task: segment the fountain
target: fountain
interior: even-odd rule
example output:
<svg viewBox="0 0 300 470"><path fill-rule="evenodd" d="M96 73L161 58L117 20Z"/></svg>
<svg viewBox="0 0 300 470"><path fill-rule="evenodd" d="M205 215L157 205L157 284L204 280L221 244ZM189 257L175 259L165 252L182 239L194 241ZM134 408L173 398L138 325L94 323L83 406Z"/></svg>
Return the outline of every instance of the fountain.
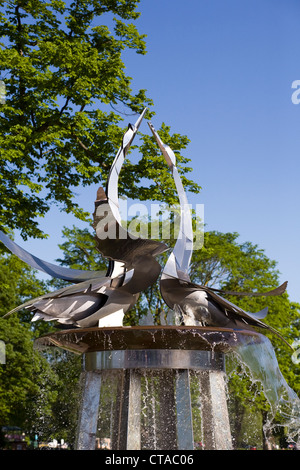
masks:
<svg viewBox="0 0 300 470"><path fill-rule="evenodd" d="M156 257L169 248L163 243L138 237L128 233L122 225L118 207L118 178L128 150L137 132L146 111L145 109L134 125L129 125L110 171L106 187L98 190L94 215L97 249L110 261L107 273L66 269L38 259L17 245L0 231L0 239L11 251L28 264L53 276L73 282L72 285L27 302L10 313L24 307L35 313L33 319L54 320L68 328L36 339L36 347L58 347L82 355L84 364L81 379L82 393L76 443L76 449L95 449L99 412L107 414L106 419L110 433L110 448L116 450L164 449L193 450L195 446L193 429L196 417L191 388L198 393L196 410L201 422L204 449L221 450L232 450L232 442L226 396L225 354L234 352L253 371L255 380L262 377L271 403L294 403L300 416L298 401L282 378L274 355L266 368L262 364L262 351L266 352L267 338L253 328L266 329L279 334L260 320L267 314L266 309L255 314L247 312L226 300L221 291L192 283L189 277L189 268L193 247L193 235L190 210L177 168L175 156L171 149L163 143L153 126L148 124L173 176L180 201L180 228L175 246L162 272ZM123 326L123 316L136 302L140 293L157 281L161 272L160 285L162 298L173 313L173 320L167 325ZM279 295L285 291L286 283L270 292L241 294L258 296ZM299 418L295 423L296 433L299 428ZM111 404L104 403L108 396ZM264 368L263 375L258 368Z"/></svg>
<svg viewBox="0 0 300 470"><path fill-rule="evenodd" d="M113 449L141 450L141 380L148 372L157 374L160 389L157 393L161 412L160 423L165 422L166 426L162 432L163 442L156 441L155 448L189 450L194 449L190 385L190 374L198 371L199 383L205 400L201 409L203 422L208 424L205 428L205 444L207 449L231 449L231 438L226 399L224 376L224 353L230 349L229 345L237 340L237 333L229 329L182 326L140 326L136 327L102 327L63 331L41 337L36 341L39 346L56 346L84 354L83 393L78 429L77 449L95 449L98 411L100 400L101 381L111 373L114 377L117 370L119 386L117 401L118 410L115 414L115 432ZM252 342L252 337L246 330L238 333Z"/></svg>

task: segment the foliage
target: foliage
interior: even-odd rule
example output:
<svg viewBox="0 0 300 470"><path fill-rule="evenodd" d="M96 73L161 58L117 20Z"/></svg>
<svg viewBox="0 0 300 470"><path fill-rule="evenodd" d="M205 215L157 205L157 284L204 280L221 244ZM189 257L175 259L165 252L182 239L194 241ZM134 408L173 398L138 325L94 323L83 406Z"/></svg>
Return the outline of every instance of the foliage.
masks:
<svg viewBox="0 0 300 470"><path fill-rule="evenodd" d="M239 233L234 233L206 232L204 245L200 252L194 251L191 270L194 281L204 285L232 290L247 291L265 289L277 283L278 279L278 273L275 269L277 263L267 258L263 250L250 242L238 243Z"/></svg>
<svg viewBox="0 0 300 470"><path fill-rule="evenodd" d="M140 16L136 10L139 0L124 1L120 0L77 0L64 2L60 0L38 1L13 0L9 2L0 1L0 77L6 86L6 99L0 106L0 200L1 206L0 223L3 227L20 228L23 236L44 236L38 226L37 216L45 216L51 205L56 204L63 210L85 220L88 216L74 200L74 189L79 186L105 183L112 161L120 144L124 128L121 108L131 115L139 113L145 106L152 107L152 102L143 90L133 93L131 87L131 77L126 76L122 53L130 49L139 54L145 54L145 35L138 32L133 22ZM160 199L164 197L157 186L167 173L167 166L158 165L156 156L147 160L143 157L138 165L128 164L122 173L119 186L120 194L147 199L152 190L142 179L155 176L157 168L163 170L161 174L153 179L157 182L152 197ZM177 150L186 146L188 138L175 135L171 138ZM199 191L197 185L185 179L191 190ZM148 152L149 138L144 136L145 144L144 152ZM187 173L186 159L181 158L182 166ZM162 131L165 137L167 127L163 126ZM148 117L154 112L148 110Z"/></svg>
<svg viewBox="0 0 300 470"><path fill-rule="evenodd" d="M33 348L34 334L29 323L23 324L18 316L14 314L7 319L0 318L0 340L4 342L6 359L5 364L0 365L0 425L6 424L18 426L31 431L35 422L40 420L41 416L51 415L51 404L56 396L53 390L53 377L47 361ZM2 252L0 256L0 314L3 315L13 308L29 298L38 295L46 288L35 276L33 271L16 257ZM41 404L41 389L43 393L43 399Z"/></svg>
<svg viewBox="0 0 300 470"><path fill-rule="evenodd" d="M62 232L65 241L61 244L59 246L63 253L63 257L56 260L62 265L70 267L73 269L101 270L107 268L108 263L95 248L95 238L88 229L79 229L73 225L72 229L65 227Z"/></svg>
<svg viewBox="0 0 300 470"><path fill-rule="evenodd" d="M43 420L35 421L35 430L41 440L45 442L55 439L59 441L62 439L72 448L75 444L76 430L80 400L80 375L82 368L82 360L81 356L58 349L49 348L45 356L51 368L51 372L55 378L52 382L52 386L55 393L55 399L51 404L51 413L44 413Z"/></svg>

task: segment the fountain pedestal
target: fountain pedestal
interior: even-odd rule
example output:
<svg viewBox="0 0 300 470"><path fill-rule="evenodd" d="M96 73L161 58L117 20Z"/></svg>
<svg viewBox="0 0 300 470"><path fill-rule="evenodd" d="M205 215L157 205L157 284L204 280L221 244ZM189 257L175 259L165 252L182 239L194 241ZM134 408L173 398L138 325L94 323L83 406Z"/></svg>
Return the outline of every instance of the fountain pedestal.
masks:
<svg viewBox="0 0 300 470"><path fill-rule="evenodd" d="M148 443L146 448L163 449L194 450L193 421L193 410L196 406L201 422L204 449L221 450L228 450L232 448L230 427L226 399L224 355L242 334L244 341L252 341L256 333L215 328L166 326L152 326L150 327L120 327L92 328L62 331L39 338L36 343L46 346L58 346L84 355L84 368L82 374L82 395L79 416L76 449L95 449L101 395L110 393L103 387L108 378L114 382L116 393L110 425L111 448L115 450L141 450L146 439ZM199 399L191 405L195 395L191 391L191 378L198 389ZM149 413L146 408L145 394L149 397L148 404L157 401ZM148 426L146 430L142 421L146 419ZM151 383L147 374L151 374Z"/></svg>
<svg viewBox="0 0 300 470"><path fill-rule="evenodd" d="M231 449L231 436L226 401L223 361L223 354L215 353L213 358L211 351L167 350L149 350L104 351L85 353L85 370L82 375L83 385L82 400L78 425L77 449L94 449L96 440L98 410L100 401L101 389L101 378L114 371L118 370L119 389L117 398L112 447L116 450L141 450L141 406L142 400L141 381L147 372L158 372L159 384L156 391L161 415L160 423L165 425L165 429L161 430L164 437L163 442L156 442L160 449L169 449L190 450L194 449L193 426L190 385L190 373L195 370L200 371L199 384L203 393L203 401L201 409L205 447L211 449Z"/></svg>

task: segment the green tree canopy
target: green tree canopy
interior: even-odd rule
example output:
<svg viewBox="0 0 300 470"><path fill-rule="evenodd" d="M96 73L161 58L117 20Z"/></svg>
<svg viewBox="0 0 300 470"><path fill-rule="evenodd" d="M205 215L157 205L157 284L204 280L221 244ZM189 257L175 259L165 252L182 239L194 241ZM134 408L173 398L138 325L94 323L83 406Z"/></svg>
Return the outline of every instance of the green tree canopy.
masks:
<svg viewBox="0 0 300 470"><path fill-rule="evenodd" d="M145 54L145 35L138 32L134 23L140 14L136 11L139 0L77 0L64 2L60 0L38 1L13 0L8 2L0 1L0 77L6 86L6 101L1 94L0 115L0 226L21 229L22 237L43 235L38 227L37 216L44 216L52 204L56 204L63 210L80 218L87 216L74 200L74 189L78 186L104 183L116 152L119 147L126 123L122 124L121 110L131 114L130 121L136 121L136 115L146 106L151 107L152 103L142 88L134 94L131 83L132 79L126 75L122 52L131 49L139 54ZM142 148L144 158L137 164L126 164L120 179L119 192L129 197L158 199L170 203L171 191L162 192L160 186L165 175L167 179L167 166L157 162L157 156L148 137L144 137L145 143ZM171 139L168 128L162 127L163 137L170 141L176 152L186 147L188 138L175 134ZM183 174L189 170L186 166L187 160L177 153ZM199 186L185 178L187 189L198 192ZM154 178L155 184L149 186L149 178Z"/></svg>
<svg viewBox="0 0 300 470"><path fill-rule="evenodd" d="M1 250L0 261L0 340L5 344L5 364L0 364L0 425L11 425L18 426L30 431L42 417L51 414L51 405L57 393L52 389L56 378L52 373L47 361L38 352L33 349L33 343L34 333L30 324L27 320L27 314L23 316L25 323L22 322L22 316L13 315L7 319L1 318L7 312L27 299L43 293L45 289L44 283L38 280L30 268L13 255L7 255Z"/></svg>

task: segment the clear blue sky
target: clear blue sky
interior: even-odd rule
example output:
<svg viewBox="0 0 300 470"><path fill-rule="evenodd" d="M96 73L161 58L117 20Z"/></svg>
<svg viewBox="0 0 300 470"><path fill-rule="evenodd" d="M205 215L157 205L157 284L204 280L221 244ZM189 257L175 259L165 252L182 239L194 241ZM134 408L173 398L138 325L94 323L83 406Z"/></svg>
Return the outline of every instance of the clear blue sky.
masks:
<svg viewBox="0 0 300 470"><path fill-rule="evenodd" d="M240 233L240 242L249 241L259 245L270 258L277 261L282 281L289 280L288 292L292 300L300 302L299 268L300 262L299 178L300 132L300 106L292 103L292 82L300 79L299 49L300 39L300 2L295 0L143 0L139 8L142 17L136 22L139 32L147 34L147 54L142 56L129 52L124 57L128 75L133 77L134 89L145 88L154 101L156 116L151 120L157 129L164 122L171 127L171 131L186 135L192 140L184 154L192 160L193 171L192 178L203 187L200 195L190 195L190 203L204 203L206 230L233 231ZM54 217L45 218L41 226L52 236L47 240L21 243L30 251L52 262L60 254L56 247L63 225L73 225L74 220L54 211ZM92 212L96 188L78 190L78 201ZM142 132L149 132L145 122Z"/></svg>

